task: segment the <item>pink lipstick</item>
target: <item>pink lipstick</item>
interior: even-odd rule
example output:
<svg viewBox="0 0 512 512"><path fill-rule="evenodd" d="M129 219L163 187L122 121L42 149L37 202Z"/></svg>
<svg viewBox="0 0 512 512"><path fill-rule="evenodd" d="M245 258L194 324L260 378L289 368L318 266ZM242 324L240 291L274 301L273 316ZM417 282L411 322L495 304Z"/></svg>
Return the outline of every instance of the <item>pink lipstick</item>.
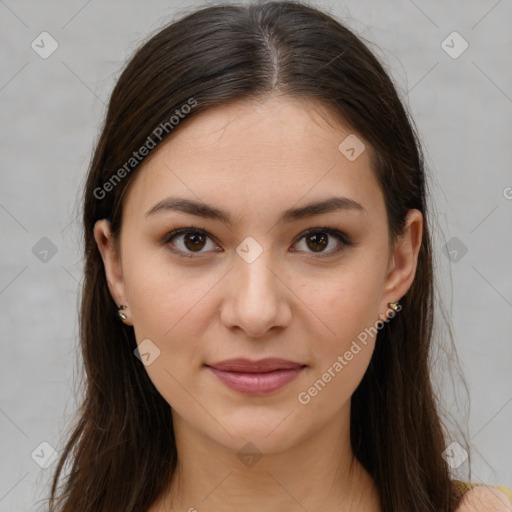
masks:
<svg viewBox="0 0 512 512"><path fill-rule="evenodd" d="M282 388L297 378L306 365L278 358L269 358L256 361L252 361L244 358L237 358L207 365L208 369L213 373L230 389L246 394L259 396L274 392Z"/></svg>

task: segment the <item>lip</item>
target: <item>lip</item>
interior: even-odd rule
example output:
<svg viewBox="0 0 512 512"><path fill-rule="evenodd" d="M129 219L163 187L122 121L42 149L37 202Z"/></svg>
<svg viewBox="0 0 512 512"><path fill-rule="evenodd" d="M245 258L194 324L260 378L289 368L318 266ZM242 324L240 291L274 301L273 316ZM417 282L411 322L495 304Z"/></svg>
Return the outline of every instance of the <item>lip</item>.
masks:
<svg viewBox="0 0 512 512"><path fill-rule="evenodd" d="M244 358L236 358L206 365L222 371L242 372L253 373L261 373L285 369L296 369L306 365L278 358L268 358L257 360L252 360Z"/></svg>
<svg viewBox="0 0 512 512"><path fill-rule="evenodd" d="M210 364L205 366L220 379L222 383L232 390L247 394L260 396L280 390L289 383L296 379L306 366L302 364L278 358L270 358L254 361L242 358L238 358Z"/></svg>

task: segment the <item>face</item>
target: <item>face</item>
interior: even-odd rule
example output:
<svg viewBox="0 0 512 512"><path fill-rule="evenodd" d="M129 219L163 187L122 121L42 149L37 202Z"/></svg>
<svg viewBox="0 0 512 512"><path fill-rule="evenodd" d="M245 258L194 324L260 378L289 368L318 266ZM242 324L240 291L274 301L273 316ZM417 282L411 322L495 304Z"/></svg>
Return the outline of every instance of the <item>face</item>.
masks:
<svg viewBox="0 0 512 512"><path fill-rule="evenodd" d="M374 350L377 323L391 314L387 304L401 299L413 281L421 236L421 212L410 210L405 237L394 247L389 246L384 198L372 170L370 145L357 135L366 148L356 157L341 143L355 132L332 118L319 104L274 97L262 101L238 102L212 108L192 119L156 150L140 170L125 199L118 251L112 243L107 220L95 225L95 236L104 260L111 293L118 304L126 304L127 323L132 324L150 379L173 409L173 420L219 443L237 449L249 441L268 453L293 446L345 415L352 394L363 377ZM297 370L275 370L274 376L220 373L208 367L232 358L255 360L278 358L299 364ZM327 201L326 205L303 210L306 206ZM177 199L199 204L191 207Z"/></svg>

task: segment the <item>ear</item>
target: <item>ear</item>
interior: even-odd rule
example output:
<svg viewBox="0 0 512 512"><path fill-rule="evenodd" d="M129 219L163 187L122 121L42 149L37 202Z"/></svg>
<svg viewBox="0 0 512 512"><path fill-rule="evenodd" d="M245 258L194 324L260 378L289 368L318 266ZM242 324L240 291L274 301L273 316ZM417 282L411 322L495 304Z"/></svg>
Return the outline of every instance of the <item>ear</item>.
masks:
<svg viewBox="0 0 512 512"><path fill-rule="evenodd" d="M388 302L396 302L406 294L413 282L416 272L419 251L421 246L423 230L423 215L418 209L412 209L408 211L404 233L399 239L393 251L390 261L384 289L384 309L388 310Z"/></svg>
<svg viewBox="0 0 512 512"><path fill-rule="evenodd" d="M110 223L107 219L97 220L94 226L94 237L104 264L107 282L110 293L118 306L122 304L127 305L126 300L125 287L120 257L117 245L112 237Z"/></svg>

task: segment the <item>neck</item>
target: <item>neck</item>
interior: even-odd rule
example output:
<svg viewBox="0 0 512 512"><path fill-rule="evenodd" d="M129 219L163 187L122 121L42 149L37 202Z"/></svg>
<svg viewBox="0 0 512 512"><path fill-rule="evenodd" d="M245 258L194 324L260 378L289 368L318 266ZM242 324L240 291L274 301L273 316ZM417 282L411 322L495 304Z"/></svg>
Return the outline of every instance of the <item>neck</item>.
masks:
<svg viewBox="0 0 512 512"><path fill-rule="evenodd" d="M229 512L233 511L264 512L339 510L345 512L380 512L378 493L372 479L353 454L350 443L349 404L346 410L340 410L338 416L312 435L284 451L274 450L270 453L258 454L251 459L245 458L235 450L213 440L194 429L173 411L173 422L178 455L178 464L167 495L149 512Z"/></svg>

